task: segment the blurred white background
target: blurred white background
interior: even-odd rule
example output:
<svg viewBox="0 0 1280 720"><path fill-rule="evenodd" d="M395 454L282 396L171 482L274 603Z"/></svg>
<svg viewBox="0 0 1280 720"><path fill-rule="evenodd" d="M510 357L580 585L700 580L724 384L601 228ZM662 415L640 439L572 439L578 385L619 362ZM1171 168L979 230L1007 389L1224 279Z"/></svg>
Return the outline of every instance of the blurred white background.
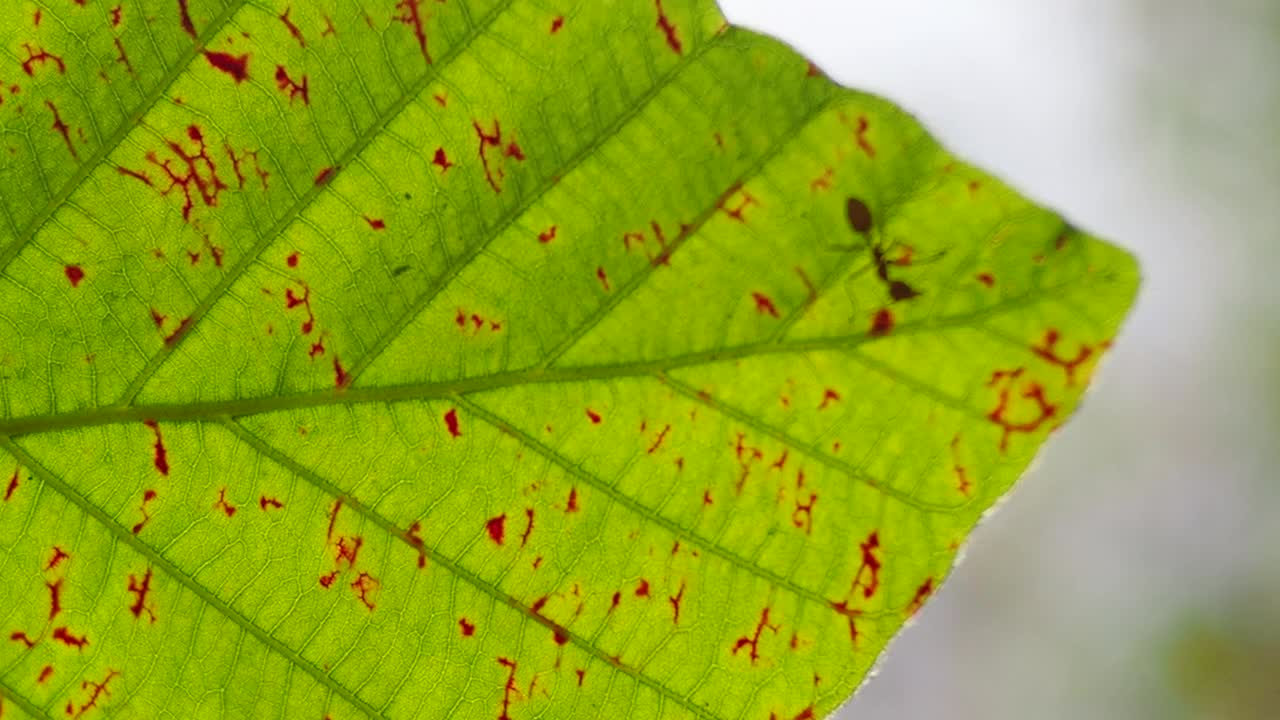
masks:
<svg viewBox="0 0 1280 720"><path fill-rule="evenodd" d="M842 83L886 95L919 116L946 145L1085 227L1138 253L1146 279L1139 303L1084 408L1048 447L1009 503L974 535L966 562L884 659L879 675L837 716L841 720L1129 718L1280 719L1280 285L1280 1L1255 0L721 0L731 21L783 38Z"/></svg>

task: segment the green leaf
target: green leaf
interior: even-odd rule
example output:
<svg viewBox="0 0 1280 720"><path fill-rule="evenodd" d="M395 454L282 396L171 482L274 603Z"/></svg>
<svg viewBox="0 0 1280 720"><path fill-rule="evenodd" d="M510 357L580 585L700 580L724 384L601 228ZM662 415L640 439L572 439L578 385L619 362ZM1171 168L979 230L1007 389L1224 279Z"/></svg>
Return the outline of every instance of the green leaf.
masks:
<svg viewBox="0 0 1280 720"><path fill-rule="evenodd" d="M711 0L368 0L149 0L40 2L0 6L0 270L0 694L7 717L500 718L819 718L849 698L891 638L941 585L970 529L1011 486L1047 435L1071 414L1137 290L1134 261L941 150L915 121L884 100L840 88L779 43L726 25Z"/></svg>

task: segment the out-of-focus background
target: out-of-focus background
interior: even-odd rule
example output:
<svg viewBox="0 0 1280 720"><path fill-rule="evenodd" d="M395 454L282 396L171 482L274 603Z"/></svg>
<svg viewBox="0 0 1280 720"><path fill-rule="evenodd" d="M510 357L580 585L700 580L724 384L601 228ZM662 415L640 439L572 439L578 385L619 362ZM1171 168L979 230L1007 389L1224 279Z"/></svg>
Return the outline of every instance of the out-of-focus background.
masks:
<svg viewBox="0 0 1280 720"><path fill-rule="evenodd" d="M891 647L876 677L836 716L842 720L1146 719L1275 720L1280 712L1280 0L721 0L729 19L789 41L842 83L880 93L913 111L948 146L1088 229L1138 253L1146 280L1137 307L1076 420L1055 437L1009 501L972 537L967 559L918 619Z"/></svg>

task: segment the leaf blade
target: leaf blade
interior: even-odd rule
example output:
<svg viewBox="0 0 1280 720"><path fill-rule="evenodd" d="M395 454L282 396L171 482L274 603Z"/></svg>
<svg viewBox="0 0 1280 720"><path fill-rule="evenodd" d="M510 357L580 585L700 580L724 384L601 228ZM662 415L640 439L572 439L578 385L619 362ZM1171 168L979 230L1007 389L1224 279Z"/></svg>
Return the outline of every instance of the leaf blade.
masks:
<svg viewBox="0 0 1280 720"><path fill-rule="evenodd" d="M965 535L1020 474L1051 424L1068 416L1138 286L1133 261L948 156L915 122L883 100L835 88L787 49L754 34L724 27L710 3L639 3L554 16L526 3L449 3L416 28L422 5L407 1L382 18L401 50L383 69L422 55L418 75L351 92L345 150L333 155L322 130L311 138L332 160L298 164L272 149L263 159L289 192L247 195L259 157L226 145L226 200L207 202L214 164L188 166L207 185L175 197L109 166L98 177L128 184L60 209L57 233L13 255L0 295L40 297L55 312L41 325L30 312L6 331L21 351L6 382L1 444L25 480L3 517L39 517L40 539L10 537L8 554L37 569L50 541L71 544L49 506L60 496L109 539L77 544L77 560L110 560L107 570L5 574L14 585L67 580L66 608L96 632L79 651L45 631L32 655L11 644L12 697L137 713L201 682L182 663L147 681L124 648L156 619L213 653L230 646L198 620L183 624L182 606L242 639L219 669L235 703L266 696L284 713L361 717L629 713L659 717L814 716L836 708L860 682L885 644L941 584ZM131 290L139 257L97 256L69 291L34 290L70 247L68 228L112 227L113 205L150 208L125 236L141 252L148 228L187 238L160 260L169 282ZM262 92L263 54L310 49L327 5L245 9L275 25L249 47L245 84L218 67L189 69L244 92ZM213 137L166 108L116 156L169 142L172 162L213 151ZM272 108L209 104L208 117L292 111L307 77L308 105L325 97L320 68L286 64ZM607 102L558 103L609 114L582 120L545 98L611 92L592 71L568 80L531 74L567 59L612 71L629 90ZM609 27L651 59L652 63L600 60ZM90 684L43 689L38 664L53 658ZM512 58L520 93L483 89L497 57ZM87 361L38 364L41 357L65 358L76 330ZM35 595L15 604L32 624L48 609ZM847 198L855 197L870 217L849 226ZM301 688L269 687L301 671ZM90 613L89 592L114 598ZM114 321L88 332L83 316ZM186 701L192 717L212 707Z"/></svg>

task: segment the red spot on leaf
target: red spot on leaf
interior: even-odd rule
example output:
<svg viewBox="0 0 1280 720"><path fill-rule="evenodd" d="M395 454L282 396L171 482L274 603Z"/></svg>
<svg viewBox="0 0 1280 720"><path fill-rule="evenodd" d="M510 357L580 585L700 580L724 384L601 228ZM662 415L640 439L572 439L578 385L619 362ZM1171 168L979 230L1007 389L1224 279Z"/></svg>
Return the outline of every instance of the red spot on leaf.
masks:
<svg viewBox="0 0 1280 720"><path fill-rule="evenodd" d="M461 432L459 428L459 421L456 409L452 408L444 414L444 420L448 431L452 437L456 438L461 436Z"/></svg>
<svg viewBox="0 0 1280 720"><path fill-rule="evenodd" d="M490 519L486 523L486 529L491 540L498 545L504 545L506 516L505 513Z"/></svg>
<svg viewBox="0 0 1280 720"><path fill-rule="evenodd" d="M34 648L37 642L29 637L25 632L19 631L15 631L10 634L9 638L11 641L23 644L28 649Z"/></svg>
<svg viewBox="0 0 1280 720"><path fill-rule="evenodd" d="M600 424L603 419L601 415L595 411L588 407L585 411L587 416L592 424Z"/></svg>
<svg viewBox="0 0 1280 720"><path fill-rule="evenodd" d="M873 597L878 589L880 581L879 574L882 566L880 561L875 554L880 547L878 532L873 531L859 546L861 554L861 565L854 578L850 592L851 596L861 587L864 599L869 599Z"/></svg>
<svg viewBox="0 0 1280 720"><path fill-rule="evenodd" d="M780 314L775 304L771 298L759 292L753 292L752 297L755 303L757 312L762 315L769 315L775 318L780 318Z"/></svg>
<svg viewBox="0 0 1280 720"><path fill-rule="evenodd" d="M338 575L338 571L334 570L327 574L320 577L319 582L322 587L326 589L329 589L335 581Z"/></svg>
<svg viewBox="0 0 1280 720"><path fill-rule="evenodd" d="M84 647L89 646L89 641L86 636L78 636L74 634L64 625L54 629L52 636L53 639L69 647L73 647L82 651Z"/></svg>
<svg viewBox="0 0 1280 720"><path fill-rule="evenodd" d="M504 686L502 703L500 713L497 720L513 720L509 713L512 697L520 697L520 691L515 679L517 668L517 662L504 657L497 658L498 663L508 669L508 676Z"/></svg>
<svg viewBox="0 0 1280 720"><path fill-rule="evenodd" d="M259 500L260 509L265 512L269 509L281 509L284 507L283 502L276 498L263 495Z"/></svg>
<svg viewBox="0 0 1280 720"><path fill-rule="evenodd" d="M274 76L278 89L287 94L291 105L296 98L301 98L304 104L309 106L310 102L309 93L309 78L303 74L300 83L292 78L285 67L277 64Z"/></svg>
<svg viewBox="0 0 1280 720"><path fill-rule="evenodd" d="M747 191L739 186L733 186L721 198L718 204L718 208L734 221L746 224L745 211L752 206L760 206L759 201ZM738 201L736 207L730 207L729 202L736 194Z"/></svg>
<svg viewBox="0 0 1280 720"><path fill-rule="evenodd" d="M77 709L72 701L68 701L65 709L68 716L73 720L77 720L90 710L96 708L100 698L104 695L110 696L109 685L112 679L119 676L119 672L108 668L107 674L101 682L95 682L86 680L81 682L81 689L88 692L87 698Z"/></svg>
<svg viewBox="0 0 1280 720"><path fill-rule="evenodd" d="M219 496L218 501L214 504L213 508L221 511L229 518L233 517L237 512L237 508L226 501L226 488L224 487L219 490Z"/></svg>
<svg viewBox="0 0 1280 720"><path fill-rule="evenodd" d="M20 474L20 468L15 469L7 485L4 497L4 501L9 502L19 486Z"/></svg>
<svg viewBox="0 0 1280 720"><path fill-rule="evenodd" d="M345 562L348 569L353 569L358 561L359 553L363 545L363 538L359 536L349 537L339 537L335 549L335 569L341 569L341 564Z"/></svg>
<svg viewBox="0 0 1280 720"><path fill-rule="evenodd" d="M153 577L153 571L149 566L140 580L131 573L128 578L128 592L136 596L129 608L135 619L141 619L143 612L147 614L150 622L154 625L156 618L153 607L147 604L148 596L151 590L151 585Z"/></svg>
<svg viewBox="0 0 1280 720"><path fill-rule="evenodd" d="M153 420L145 420L144 425L151 429L154 437L153 448L153 463L157 471L164 476L168 476L170 471L166 448L163 439L161 431L157 422Z"/></svg>
<svg viewBox="0 0 1280 720"><path fill-rule="evenodd" d="M381 231L386 229L386 224L384 220L376 218L372 218L366 215L362 217L372 230Z"/></svg>
<svg viewBox="0 0 1280 720"><path fill-rule="evenodd" d="M869 333L873 337L881 337L887 335L893 330L895 322L892 312L886 308L882 308L873 315Z"/></svg>
<svg viewBox="0 0 1280 720"><path fill-rule="evenodd" d="M667 15L664 9L662 0L655 0L656 9L658 14L657 21L657 26L661 31L669 48L678 55L682 54L683 46L678 34L678 29L672 22Z"/></svg>
<svg viewBox="0 0 1280 720"><path fill-rule="evenodd" d="M59 133L73 158L78 159L78 154L75 148L69 133L70 128L62 119L56 106L50 101L46 100L44 104L51 113L53 117L52 129Z"/></svg>
<svg viewBox="0 0 1280 720"><path fill-rule="evenodd" d="M1076 370L1088 361L1094 355L1094 347L1087 345L1081 344L1074 357L1067 357L1060 355L1057 350L1058 344L1061 338L1058 330L1050 328L1046 332L1044 337L1040 344L1031 346L1032 352L1046 361L1062 368L1065 372L1067 385L1074 386L1076 382Z"/></svg>
<svg viewBox="0 0 1280 720"><path fill-rule="evenodd" d="M473 121L473 127L479 139L479 154L488 184L495 193L502 193L502 183L505 178L505 169L497 164L496 160L490 157L489 151L495 149L501 150L503 146L502 132L499 121L494 119L492 132L486 132L478 121ZM505 155L518 161L522 161L526 158L518 145L513 140L506 146Z"/></svg>
<svg viewBox="0 0 1280 720"><path fill-rule="evenodd" d="M45 567L45 571L51 571L57 568L62 561L70 559L70 555L58 546L53 546L53 554Z"/></svg>
<svg viewBox="0 0 1280 720"><path fill-rule="evenodd" d="M81 266L69 264L64 267L64 273L74 289L78 287L80 283L84 278L85 274Z"/></svg>
<svg viewBox="0 0 1280 720"><path fill-rule="evenodd" d="M380 587L380 582L367 572L361 572L351 584L353 591L364 606L371 612L376 608L373 598Z"/></svg>
<svg viewBox="0 0 1280 720"><path fill-rule="evenodd" d="M968 476L967 470L960 459L959 445L961 437L958 433L953 438L950 444L950 448L953 466L953 471L957 479L957 488L960 493L966 497L970 495L972 484Z"/></svg>
<svg viewBox="0 0 1280 720"><path fill-rule="evenodd" d="M550 28L550 33L554 35L558 33L564 26L565 20L563 16L556 16L552 21Z"/></svg>
<svg viewBox="0 0 1280 720"><path fill-rule="evenodd" d="M526 508L525 513L527 522L526 527L521 537L521 548L525 547L534 529L535 516L535 512L533 508Z"/></svg>
<svg viewBox="0 0 1280 720"><path fill-rule="evenodd" d="M996 283L996 278L991 272L982 272L977 275L976 278L981 284L988 288L992 288Z"/></svg>
<svg viewBox="0 0 1280 720"><path fill-rule="evenodd" d="M835 173L833 168L827 167L822 175L810 182L810 189L812 193L816 193L820 191L826 191L832 188Z"/></svg>
<svg viewBox="0 0 1280 720"><path fill-rule="evenodd" d="M893 264L900 267L909 267L913 265L915 252L914 246L904 245L900 256L892 261Z"/></svg>
<svg viewBox="0 0 1280 720"><path fill-rule="evenodd" d="M912 600L904 612L908 616L914 616L922 607L934 590L934 579L931 577L924 581L917 589Z"/></svg>
<svg viewBox="0 0 1280 720"><path fill-rule="evenodd" d="M575 487L571 489L567 502L565 512L568 513L575 513L579 512L579 506L577 489Z"/></svg>
<svg viewBox="0 0 1280 720"><path fill-rule="evenodd" d="M426 552L425 543L420 534L421 530L421 522L415 521L405 533L405 540L418 551L417 565L419 569L425 568L426 562Z"/></svg>
<svg viewBox="0 0 1280 720"><path fill-rule="evenodd" d="M318 172L314 179L314 185L319 186L326 184L331 178L336 169L331 166L326 166Z"/></svg>
<svg viewBox="0 0 1280 720"><path fill-rule="evenodd" d="M672 426L668 423L659 433L647 450L647 454L653 454L659 450L671 430Z"/></svg>
<svg viewBox="0 0 1280 720"><path fill-rule="evenodd" d="M443 147L440 147L436 149L432 162L441 169L442 174L446 172L452 167L454 166L454 163L450 162Z"/></svg>
<svg viewBox="0 0 1280 720"><path fill-rule="evenodd" d="M212 68L228 75L238 84L249 78L248 68L249 54L235 55L226 52L204 50L203 54L206 60Z"/></svg>
<svg viewBox="0 0 1280 720"><path fill-rule="evenodd" d="M831 388L827 388L824 393L824 395L821 403L818 407L819 410L825 410L832 404L841 401L841 395L835 390Z"/></svg>
<svg viewBox="0 0 1280 720"><path fill-rule="evenodd" d="M261 167L258 151L245 150L238 156L229 143L224 142L224 149L232 163L233 171L236 176L239 189L243 189L247 178L242 171L242 164L252 158L255 174L259 179L261 187L264 191L268 190L270 173Z"/></svg>
<svg viewBox="0 0 1280 720"><path fill-rule="evenodd" d="M301 333L305 335L310 334L314 329L316 318L312 307L310 295L311 291L309 285L304 282L298 281L303 289L302 295L298 295L290 288L286 288L285 296L286 310L291 310L298 307L303 307L307 314L307 318L300 327Z"/></svg>
<svg viewBox="0 0 1280 720"><path fill-rule="evenodd" d="M830 603L833 609L846 618L852 644L856 648L859 634L855 622L862 614L862 610L855 608L855 597L861 592L863 600L870 600L879 589L881 562L875 555L880 546L878 532L873 531L859 546L862 556L861 564L853 579L848 597L844 601Z"/></svg>
<svg viewBox="0 0 1280 720"><path fill-rule="evenodd" d="M191 319L189 316L181 320L173 332L163 338L163 341L166 346L171 346L178 340L182 333L186 330L190 323Z"/></svg>
<svg viewBox="0 0 1280 720"><path fill-rule="evenodd" d="M605 292L610 292L610 286L607 274L603 267L601 266L596 268L596 276Z"/></svg>
<svg viewBox="0 0 1280 720"><path fill-rule="evenodd" d="M66 64L60 56L50 53L40 46L34 46L23 42L23 48L27 56L21 63L22 71L29 76L33 76L36 65L43 66L52 62L60 75L66 73Z"/></svg>
<svg viewBox="0 0 1280 720"><path fill-rule="evenodd" d="M1017 398L1030 401L1034 408L1035 416L1025 420L1015 421L1007 418L1015 402L1015 386L1025 371L1021 368L1012 371L999 370L995 372L989 382L987 387L1000 387L998 403L988 415L988 419L1003 429L1000 447L1002 453L1007 451L1010 438L1015 433L1031 434L1040 430L1045 423L1056 416L1058 408L1047 400L1043 386L1038 383L1030 381L1024 384L1023 391L1017 394Z"/></svg>
<svg viewBox="0 0 1280 720"><path fill-rule="evenodd" d="M461 633L463 637L472 637L475 633L476 629L476 625L468 620L467 618L463 617L458 622Z"/></svg>
<svg viewBox="0 0 1280 720"><path fill-rule="evenodd" d="M641 578L634 593L636 597L644 597L646 598L650 596L650 586L647 579Z"/></svg>
<svg viewBox="0 0 1280 720"><path fill-rule="evenodd" d="M680 613L686 589L686 583L682 581L679 590L676 595L667 597L673 609L673 623L677 625L679 624Z"/></svg>
<svg viewBox="0 0 1280 720"><path fill-rule="evenodd" d="M551 242L555 239L558 231L557 225L552 225L546 230L538 234L538 241L543 244L547 244Z"/></svg>
<svg viewBox="0 0 1280 720"><path fill-rule="evenodd" d="M336 499L329 515L329 519L326 536L326 540L328 541L332 539L337 519L342 503L342 499Z"/></svg>
<svg viewBox="0 0 1280 720"><path fill-rule="evenodd" d="M184 31L194 39L198 39L198 35L195 27L189 12L188 4L188 0L178 0L179 11L180 15L180 22Z"/></svg>
<svg viewBox="0 0 1280 720"><path fill-rule="evenodd" d="M278 17L291 35L299 44L302 48L306 48L306 41L301 31L290 18L291 7L287 7Z"/></svg>
<svg viewBox="0 0 1280 720"><path fill-rule="evenodd" d="M135 179L149 186L153 186L153 180L143 172L136 171L118 165L116 168L118 174Z"/></svg>
<svg viewBox="0 0 1280 720"><path fill-rule="evenodd" d="M181 188L184 198L182 211L184 220L190 221L190 215L197 197L208 207L217 207L220 193L228 187L217 174L216 164L208 151L202 131L195 124L187 127L186 137L197 147L195 152L188 151L179 140L166 140L165 145L175 158L161 160L155 151L147 153L145 161L161 170L169 178L169 185L159 191L162 196L167 196L176 188ZM153 187L150 177L141 172L118 168L119 173L139 180ZM182 173L174 169L175 160L183 169Z"/></svg>
<svg viewBox="0 0 1280 720"><path fill-rule="evenodd" d="M140 511L143 517L141 521L135 524L132 528L132 533L136 535L144 528L151 518L147 507L150 502L156 498L156 491L149 489L144 492L142 503L141 502Z"/></svg>
<svg viewBox="0 0 1280 720"><path fill-rule="evenodd" d="M38 684L44 685L51 677L54 673L54 667L51 665L45 665L42 669L37 679Z"/></svg>
<svg viewBox="0 0 1280 720"><path fill-rule="evenodd" d="M61 593L63 580L61 578L51 583L45 582L50 594L50 602L49 621L55 619L62 609L61 602Z"/></svg>
<svg viewBox="0 0 1280 720"><path fill-rule="evenodd" d="M212 244L207 235L202 235L202 249L197 251L187 251L188 257L192 265L198 265L203 254L203 251L207 250L216 267L223 267L224 253L223 248Z"/></svg>
<svg viewBox="0 0 1280 720"><path fill-rule="evenodd" d="M735 492L740 495L748 479L753 464L764 459L763 451L757 447L752 447L745 445L745 433L737 433L735 442L733 446L735 458L740 468L739 480L735 483ZM708 401L711 397L707 395L703 400Z"/></svg>
<svg viewBox="0 0 1280 720"><path fill-rule="evenodd" d="M858 148L869 158L874 159L876 156L876 150L867 137L870 127L869 120L864 116L859 116L856 121L856 125L852 124L848 118L842 114L840 118L843 123L851 128Z"/></svg>
<svg viewBox="0 0 1280 720"><path fill-rule="evenodd" d="M423 0L399 0L395 6L401 13L391 18L395 21L399 22L409 27L413 32L421 53L428 64L432 64L432 59L428 50L428 40L420 7ZM444 0L437 0L438 3Z"/></svg>
<svg viewBox="0 0 1280 720"><path fill-rule="evenodd" d="M818 499L817 493L810 493L807 502L801 503L798 491L795 500L795 507L792 514L792 523L796 528L804 530L806 534L812 534L813 518L813 509Z"/></svg>
<svg viewBox="0 0 1280 720"><path fill-rule="evenodd" d="M116 36L113 40L117 52L116 61L125 67L126 72L130 75L134 75L134 70L122 40Z"/></svg>
<svg viewBox="0 0 1280 720"><path fill-rule="evenodd" d="M759 659L759 644L763 631L767 629L776 634L781 626L769 624L769 615L772 609L765 607L752 635L738 638L732 650L732 654L737 655L740 650L750 647L749 657L752 665L756 664Z"/></svg>

